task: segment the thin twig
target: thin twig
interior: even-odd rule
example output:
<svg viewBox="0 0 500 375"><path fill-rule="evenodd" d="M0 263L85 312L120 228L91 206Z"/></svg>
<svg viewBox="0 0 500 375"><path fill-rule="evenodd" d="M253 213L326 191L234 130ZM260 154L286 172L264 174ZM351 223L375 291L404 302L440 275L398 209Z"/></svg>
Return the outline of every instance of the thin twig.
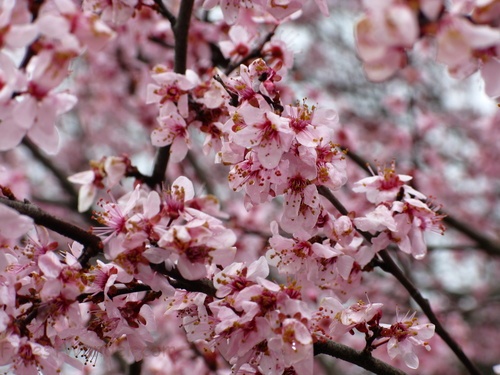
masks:
<svg viewBox="0 0 500 375"><path fill-rule="evenodd" d="M397 265L386 249L379 251L378 255L382 258L383 262L379 265L383 270L393 275L403 286L414 300L421 308L423 313L428 317L429 321L435 325L437 334L441 337L471 374L480 375L479 371L476 367L465 354L460 347L444 328L433 311L427 299L423 297L420 292L406 276ZM332 194L330 190L323 186L318 188L318 191L333 204L342 215L347 215L348 211L338 199ZM369 244L374 236L369 233L359 230L357 230L364 238Z"/></svg>
<svg viewBox="0 0 500 375"><path fill-rule="evenodd" d="M67 178L69 176L59 168L53 161L40 151L40 150L32 141L25 137L22 141L22 143L33 155L38 161L50 171L56 177L64 191L69 195L72 201L72 205L76 206L78 199L78 192L72 183L70 183Z"/></svg>
<svg viewBox="0 0 500 375"><path fill-rule="evenodd" d="M154 0L155 5L154 9L158 11L159 13L169 21L173 29L174 25L175 27L176 21L177 21L175 17L168 9L165 5L164 6L163 0Z"/></svg>

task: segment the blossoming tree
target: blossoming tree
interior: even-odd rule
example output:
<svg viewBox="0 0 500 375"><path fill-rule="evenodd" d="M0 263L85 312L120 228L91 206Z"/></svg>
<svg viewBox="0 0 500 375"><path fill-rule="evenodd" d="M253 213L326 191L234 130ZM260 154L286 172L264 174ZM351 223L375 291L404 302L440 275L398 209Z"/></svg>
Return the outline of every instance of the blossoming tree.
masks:
<svg viewBox="0 0 500 375"><path fill-rule="evenodd" d="M384 0L356 2L288 0L2 0L0 10L0 364L15 374L101 373L156 374L324 374L357 373L398 374L479 373L492 370L498 361L500 220L498 195L500 115L493 101L483 100L489 111L481 112L470 103L453 111L448 87L473 75L489 98L500 97L500 0Z"/></svg>

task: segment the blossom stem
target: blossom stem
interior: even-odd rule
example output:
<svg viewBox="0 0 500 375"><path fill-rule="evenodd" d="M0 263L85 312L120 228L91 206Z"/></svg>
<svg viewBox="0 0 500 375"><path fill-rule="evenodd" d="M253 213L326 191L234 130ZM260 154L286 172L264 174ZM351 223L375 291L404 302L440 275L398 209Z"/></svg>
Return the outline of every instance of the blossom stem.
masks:
<svg viewBox="0 0 500 375"><path fill-rule="evenodd" d="M156 10L164 17L169 21L172 27L174 27L176 23L176 19L174 15L170 12L166 6L164 5L163 0L154 0L155 5L156 5L154 9Z"/></svg>

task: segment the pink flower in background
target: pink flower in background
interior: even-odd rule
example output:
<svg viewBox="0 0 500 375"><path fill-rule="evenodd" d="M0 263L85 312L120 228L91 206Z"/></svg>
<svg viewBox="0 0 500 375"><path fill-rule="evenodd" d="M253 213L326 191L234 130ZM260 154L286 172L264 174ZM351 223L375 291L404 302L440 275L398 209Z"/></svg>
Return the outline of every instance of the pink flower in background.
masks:
<svg viewBox="0 0 500 375"><path fill-rule="evenodd" d="M32 218L20 214L13 209L2 204L0 204L0 236L9 239L16 239L27 233L32 228L34 223Z"/></svg>
<svg viewBox="0 0 500 375"><path fill-rule="evenodd" d="M395 1L387 1L383 3L365 1L364 4L368 11L365 17L360 20L356 26L356 31L357 51L359 56L363 61L363 66L368 79L375 81L383 81L395 74L398 70L406 65L406 59L405 48L411 48L417 40L419 32L419 26L417 20L417 16L414 12L408 5L399 3Z"/></svg>
<svg viewBox="0 0 500 375"><path fill-rule="evenodd" d="M244 27L237 25L231 27L228 34L230 40L220 42L219 45L222 53L225 57L235 61L238 61L247 56L250 52L252 48L252 42L253 35L247 31Z"/></svg>

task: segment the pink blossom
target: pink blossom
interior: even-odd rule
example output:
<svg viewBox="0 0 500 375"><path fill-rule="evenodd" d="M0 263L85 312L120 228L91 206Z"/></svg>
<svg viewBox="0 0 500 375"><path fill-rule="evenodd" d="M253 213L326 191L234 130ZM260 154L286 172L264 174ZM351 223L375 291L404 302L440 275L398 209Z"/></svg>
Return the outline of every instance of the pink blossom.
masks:
<svg viewBox="0 0 500 375"><path fill-rule="evenodd" d="M471 74L481 67L480 60L474 55L481 51L485 51L483 60L486 61L490 59L489 54L486 50L491 47L500 45L500 31L489 26L475 25L463 18L450 16L442 20L439 31L436 36L438 46L438 50L436 60L447 65L451 74L463 78Z"/></svg>
<svg viewBox="0 0 500 375"><path fill-rule="evenodd" d="M173 162L179 162L183 160L187 153L190 146L190 140L189 133L187 129L187 125L183 117L178 113L174 104L170 102L167 102L162 111L165 115L158 118L160 126L153 131L151 135L151 139L153 146L162 147L167 145L171 145L170 155Z"/></svg>
<svg viewBox="0 0 500 375"><path fill-rule="evenodd" d="M20 214L13 209L2 204L0 204L0 222L2 223L0 226L0 236L9 239L17 239L23 235L27 232L32 228L34 223L32 218Z"/></svg>
<svg viewBox="0 0 500 375"><path fill-rule="evenodd" d="M405 183L411 180L412 176L402 175L397 175L395 172L395 166L393 165L389 168L379 169L377 176L368 177L354 183L353 191L366 193L368 201L377 204L385 202L395 201L402 188L403 196L407 196L410 194L419 199L425 199L426 196L407 185Z"/></svg>
<svg viewBox="0 0 500 375"><path fill-rule="evenodd" d="M389 356L393 359L399 356L401 356L407 366L413 369L417 369L419 365L419 360L414 351L414 346L422 346L429 350L431 349L428 341L434 334L435 330L435 326L429 323L420 325L414 315L405 320L396 323L390 326L383 324L382 336L391 338L387 344L387 349Z"/></svg>
<svg viewBox="0 0 500 375"><path fill-rule="evenodd" d="M383 204L376 206L376 209L369 213L364 217L358 217L354 219L354 223L358 229L374 234L377 232L382 231L387 229L394 232L398 230L398 228L395 220L393 217L393 212Z"/></svg>
<svg viewBox="0 0 500 375"><path fill-rule="evenodd" d="M253 37L245 28L239 25L235 25L230 28L228 35L230 40L225 41L221 41L219 44L221 51L226 58L229 58L235 61L238 61L245 57L250 53L251 49L251 45Z"/></svg>
<svg viewBox="0 0 500 375"><path fill-rule="evenodd" d="M147 85L147 104L158 103L161 107L169 103L175 105L180 116L184 118L188 118L188 92L194 88L199 82L199 78L196 73L190 70L187 70L185 75L178 74L170 71L163 67L157 65L152 75L153 80L158 84ZM160 113L160 116L164 116L172 113L174 107L171 105Z"/></svg>
<svg viewBox="0 0 500 375"><path fill-rule="evenodd" d="M291 129L289 127L289 120L273 113L268 105L263 102L262 107L257 109L248 104L241 106L238 112L243 118L247 126L240 130L236 131L233 137L233 141L239 145L253 149L256 153L260 162L264 168L271 169L276 167L279 163L284 152L289 151L293 137Z"/></svg>

